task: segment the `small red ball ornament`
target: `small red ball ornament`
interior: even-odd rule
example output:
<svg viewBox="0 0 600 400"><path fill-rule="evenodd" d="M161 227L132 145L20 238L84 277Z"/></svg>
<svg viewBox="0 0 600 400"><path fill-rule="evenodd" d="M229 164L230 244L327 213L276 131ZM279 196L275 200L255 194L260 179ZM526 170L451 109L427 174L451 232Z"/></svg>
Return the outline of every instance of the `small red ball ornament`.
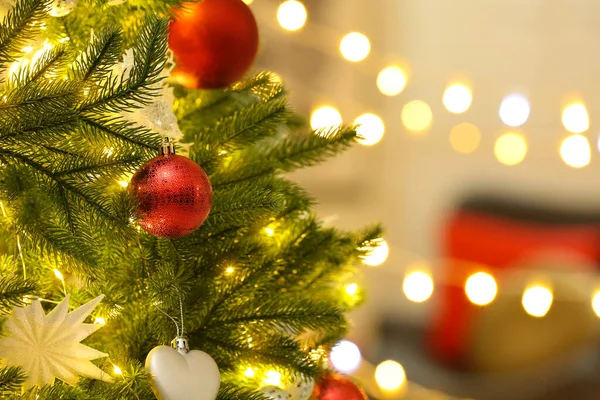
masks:
<svg viewBox="0 0 600 400"><path fill-rule="evenodd" d="M348 379L338 374L327 374L317 384L312 394L312 399L321 400L369 400L364 390Z"/></svg>
<svg viewBox="0 0 600 400"><path fill-rule="evenodd" d="M206 0L199 2L184 2L181 8L174 10L175 16L170 26L169 45L177 59L177 68L172 75L178 82L187 87L194 88L212 89L225 87L239 80L252 66L258 50L258 29L256 21L249 7L241 0Z"/></svg>
<svg viewBox="0 0 600 400"><path fill-rule="evenodd" d="M161 155L151 160L135 173L131 180L130 187L137 205L138 224L149 233L157 237L172 238L178 238L188 235L200 227L206 219L210 211L212 203L212 188L208 177L201 167L189 158L176 155L172 142L166 142L161 149Z"/></svg>

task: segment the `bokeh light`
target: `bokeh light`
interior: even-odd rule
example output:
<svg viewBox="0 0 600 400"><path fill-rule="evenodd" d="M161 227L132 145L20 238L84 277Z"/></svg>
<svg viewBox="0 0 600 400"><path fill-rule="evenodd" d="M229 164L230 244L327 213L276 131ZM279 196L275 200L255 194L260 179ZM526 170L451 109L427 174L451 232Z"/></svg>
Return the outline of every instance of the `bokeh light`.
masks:
<svg viewBox="0 0 600 400"><path fill-rule="evenodd" d="M584 136L576 134L568 137L563 140L560 147L560 156L567 165L576 168L581 168L587 166L591 160L591 148L588 139Z"/></svg>
<svg viewBox="0 0 600 400"><path fill-rule="evenodd" d="M530 112L530 104L527 98L520 94L512 94L505 97L502 101L499 111L499 115L504 124L513 127L517 127L523 125L528 120Z"/></svg>
<svg viewBox="0 0 600 400"><path fill-rule="evenodd" d="M395 66L389 66L380 71L377 78L377 84L378 88L382 94L389 96L395 96L401 93L405 89L408 79L407 75L404 70L399 67Z"/></svg>
<svg viewBox="0 0 600 400"><path fill-rule="evenodd" d="M382 238L378 238L372 241L373 246L369 246L361 248L362 251L368 251L365 255L361 257L363 263L369 266L375 267L380 265L384 263L388 257L389 253L389 247L386 241Z"/></svg>
<svg viewBox="0 0 600 400"><path fill-rule="evenodd" d="M356 118L354 123L358 125L357 132L362 138L357 139L358 143L367 146L371 146L376 144L383 138L385 131L385 126L381 118L374 114L366 113Z"/></svg>
<svg viewBox="0 0 600 400"><path fill-rule="evenodd" d="M106 322L105 318L101 317L96 317L94 321L94 324L105 325L106 323Z"/></svg>
<svg viewBox="0 0 600 400"><path fill-rule="evenodd" d="M245 4L249 5L253 3L254 0L243 0Z"/></svg>
<svg viewBox="0 0 600 400"><path fill-rule="evenodd" d="M407 298L412 301L417 303L421 303L427 300L432 296L434 289L434 283L432 278L428 273L421 271L416 271L407 274L404 279L403 284L403 291Z"/></svg>
<svg viewBox="0 0 600 400"><path fill-rule="evenodd" d="M118 366L113 364L113 372L117 375L123 375L122 369Z"/></svg>
<svg viewBox="0 0 600 400"><path fill-rule="evenodd" d="M279 6L277 13L277 20L282 28L289 31L296 31L300 29L305 25L307 18L307 11L304 5L300 1L294 0L287 0Z"/></svg>
<svg viewBox="0 0 600 400"><path fill-rule="evenodd" d="M484 272L477 272L468 278L465 285L465 292L468 298L472 303L481 306L489 305L495 298L498 290L496 281L492 275Z"/></svg>
<svg viewBox="0 0 600 400"><path fill-rule="evenodd" d="M543 286L537 285L529 287L525 290L522 299L522 303L523 307L528 314L534 317L544 317L550 310L553 300L553 295L550 289Z"/></svg>
<svg viewBox="0 0 600 400"><path fill-rule="evenodd" d="M419 100L413 100L405 105L402 111L401 116L402 123L409 132L416 133L423 133L432 125L433 115L430 107L426 102Z"/></svg>
<svg viewBox="0 0 600 400"><path fill-rule="evenodd" d="M357 62L364 60L369 54L371 48L369 39L363 34L358 32L351 32L343 37L340 43L340 50L344 58L348 60L348 61Z"/></svg>
<svg viewBox="0 0 600 400"><path fill-rule="evenodd" d="M282 374L276 371L270 370L265 373L265 377L263 378L263 382L265 385L269 385L279 387L281 384Z"/></svg>
<svg viewBox="0 0 600 400"><path fill-rule="evenodd" d="M406 375L403 366L394 360L387 360L378 365L375 370L375 379L379 387L388 391L394 391L402 387L402 386L406 381Z"/></svg>
<svg viewBox="0 0 600 400"><path fill-rule="evenodd" d="M592 298L592 307L595 313L599 318L600 316L600 291L596 291Z"/></svg>
<svg viewBox="0 0 600 400"><path fill-rule="evenodd" d="M318 130L318 129L334 127L338 126L342 124L342 118L340 112L336 108L329 106L324 106L317 109L312 113L311 120L311 126L313 130Z"/></svg>
<svg viewBox="0 0 600 400"><path fill-rule="evenodd" d="M452 147L456 152L464 154L472 153L479 147L481 140L481 135L478 128L474 125L469 123L462 123L455 126L450 133L450 143Z"/></svg>
<svg viewBox="0 0 600 400"><path fill-rule="evenodd" d="M586 132L589 128L589 116L586 108L583 103L574 103L569 105L563 110L562 117L562 122L566 130L572 133L576 134Z"/></svg>
<svg viewBox="0 0 600 400"><path fill-rule="evenodd" d="M351 296L353 296L357 294L358 290L358 284L354 283L350 284L348 284L345 288L346 293Z"/></svg>
<svg viewBox="0 0 600 400"><path fill-rule="evenodd" d="M523 161L527 153L528 149L527 142L523 135L514 132L510 132L501 135L495 142L494 151L496 157L500 163L510 166L516 165Z"/></svg>
<svg viewBox="0 0 600 400"><path fill-rule="evenodd" d="M249 378L254 378L255 376L255 372L253 368L252 367L248 367L244 372L244 375Z"/></svg>
<svg viewBox="0 0 600 400"><path fill-rule="evenodd" d="M354 371L359 367L362 358L360 350L356 344L346 340L342 340L333 347L330 354L330 360L333 366L342 373L349 373Z"/></svg>
<svg viewBox="0 0 600 400"><path fill-rule="evenodd" d="M472 93L470 89L466 85L460 84L453 84L446 89L443 95L443 103L447 110L452 113L458 114L463 113L468 110L471 105L472 101Z"/></svg>

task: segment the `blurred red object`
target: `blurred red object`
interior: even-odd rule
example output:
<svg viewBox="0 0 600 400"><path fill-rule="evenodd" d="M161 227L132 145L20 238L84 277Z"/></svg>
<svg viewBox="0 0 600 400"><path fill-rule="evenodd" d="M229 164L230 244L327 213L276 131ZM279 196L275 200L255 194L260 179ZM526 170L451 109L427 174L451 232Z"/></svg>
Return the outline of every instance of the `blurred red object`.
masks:
<svg viewBox="0 0 600 400"><path fill-rule="evenodd" d="M442 234L444 263L441 271L443 283L438 293L440 297L439 306L430 328L428 346L436 360L454 367L466 367L465 359L469 344L469 335L473 327L477 322L477 315L481 308L470 303L464 292L464 283L470 274L483 270L496 276L527 259L547 250L568 252L597 265L600 260L600 225L595 217L571 217L564 213L559 216L555 214L533 211L508 212L501 206L495 205L487 207L464 207L449 217Z"/></svg>

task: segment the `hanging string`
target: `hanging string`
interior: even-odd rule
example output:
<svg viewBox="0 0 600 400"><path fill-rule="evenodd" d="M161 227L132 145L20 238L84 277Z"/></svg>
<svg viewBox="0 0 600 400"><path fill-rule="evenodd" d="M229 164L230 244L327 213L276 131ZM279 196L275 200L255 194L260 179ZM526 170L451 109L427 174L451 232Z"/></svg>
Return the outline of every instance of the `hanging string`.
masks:
<svg viewBox="0 0 600 400"><path fill-rule="evenodd" d="M163 310L155 304L153 305L162 313L170 319L174 323L176 327L177 337L180 337L180 329L178 324L176 320Z"/></svg>
<svg viewBox="0 0 600 400"><path fill-rule="evenodd" d="M172 285L178 295L179 300L180 316L180 323L178 324L175 318L174 318L166 312L160 308L157 304L153 304L158 310L166 316L174 323L176 327L177 337L182 337L185 335L184 320L183 301L181 293L178 288L174 285Z"/></svg>
<svg viewBox="0 0 600 400"><path fill-rule="evenodd" d="M179 299L180 311L181 334L182 336L185 335L184 321L183 302L182 296L181 293L178 288L174 285L173 286L173 287L176 291L178 295Z"/></svg>

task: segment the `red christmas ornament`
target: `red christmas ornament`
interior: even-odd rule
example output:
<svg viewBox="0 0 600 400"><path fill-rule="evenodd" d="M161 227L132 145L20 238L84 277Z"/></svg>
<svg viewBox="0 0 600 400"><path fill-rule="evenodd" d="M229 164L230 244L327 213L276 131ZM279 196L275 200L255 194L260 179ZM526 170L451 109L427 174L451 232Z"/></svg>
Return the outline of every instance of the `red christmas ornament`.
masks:
<svg viewBox="0 0 600 400"><path fill-rule="evenodd" d="M241 0L206 0L199 2L187 2L182 4L182 8L175 10L175 17L170 26L169 46L177 58L177 70L171 75L185 87L211 89L225 87L239 80L252 66L258 50L258 29L255 18L247 5Z"/></svg>
<svg viewBox="0 0 600 400"><path fill-rule="evenodd" d="M312 394L312 399L321 400L369 400L364 390L348 379L338 374L327 374L316 386Z"/></svg>
<svg viewBox="0 0 600 400"><path fill-rule="evenodd" d="M210 211L212 202L212 188L208 177L199 165L190 159L175 154L173 144L169 141L162 146L161 155L151 160L135 173L131 181L130 186L138 207L137 212L138 224L149 233L155 236L169 238L176 238L186 236L200 227L206 219Z"/></svg>

